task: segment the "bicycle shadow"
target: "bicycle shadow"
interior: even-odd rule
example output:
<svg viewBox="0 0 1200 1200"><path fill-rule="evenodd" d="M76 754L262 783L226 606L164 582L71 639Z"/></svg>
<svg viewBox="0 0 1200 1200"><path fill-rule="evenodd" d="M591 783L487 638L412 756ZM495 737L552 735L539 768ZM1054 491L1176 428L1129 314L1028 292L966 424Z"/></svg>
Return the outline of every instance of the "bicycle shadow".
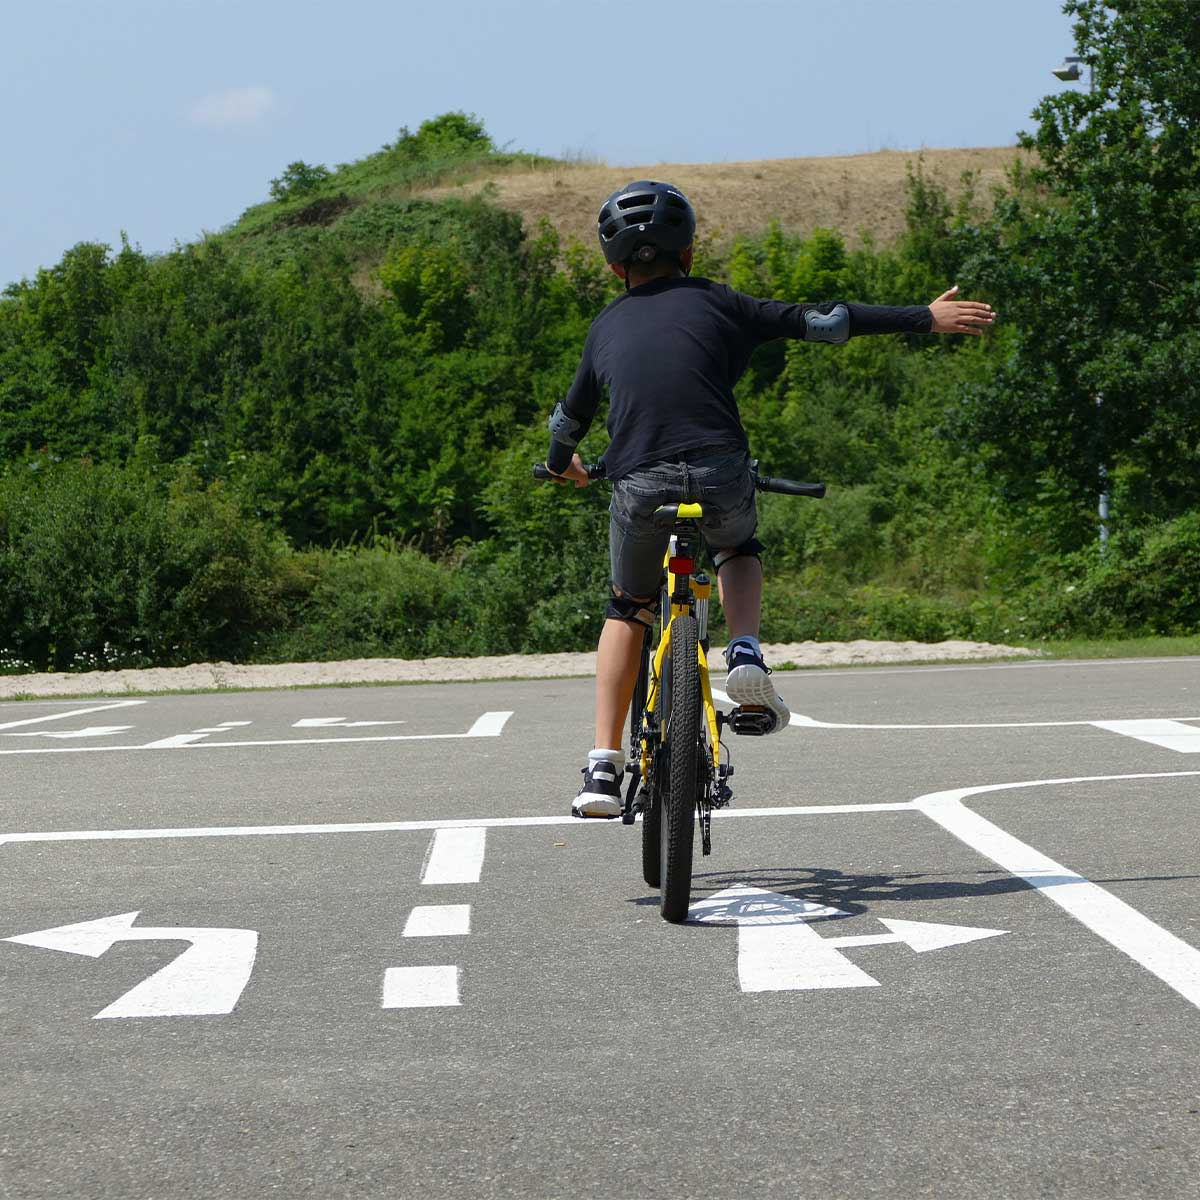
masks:
<svg viewBox="0 0 1200 1200"><path fill-rule="evenodd" d="M713 897L728 890L759 889L781 897L780 911L792 914L791 919L832 920L866 913L880 901L907 903L967 899L982 899L1035 889L1031 883L1002 870L979 870L964 877L960 872L949 878L927 872L896 873L846 873L825 867L780 867L693 874L692 883L693 906L702 905L705 924L720 919L736 920L752 903L760 913L765 898L760 895L750 900L743 893L730 896L726 902L713 903ZM1094 880L1097 884L1122 882L1181 881L1200 877L1195 875L1166 875ZM630 899L637 906L659 905L657 892ZM1062 884L1078 883L1077 876L1063 877ZM688 924L700 924L695 916L689 916ZM1042 886L1056 881L1043 879Z"/></svg>

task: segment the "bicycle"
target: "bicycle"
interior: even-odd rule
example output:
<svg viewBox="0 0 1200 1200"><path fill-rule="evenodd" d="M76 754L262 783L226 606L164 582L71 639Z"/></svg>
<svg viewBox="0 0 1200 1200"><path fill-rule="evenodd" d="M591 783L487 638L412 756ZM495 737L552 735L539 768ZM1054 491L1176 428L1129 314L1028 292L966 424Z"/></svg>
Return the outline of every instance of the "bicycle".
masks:
<svg viewBox="0 0 1200 1200"><path fill-rule="evenodd" d="M661 917L672 923L685 922L690 904L695 828L699 826L703 856L711 854L711 814L731 802L734 769L720 734L726 726L739 735L760 736L774 731L775 714L765 707L741 705L727 713L716 710L709 678L707 618L712 586L707 574L695 571L703 507L697 503L682 502L658 507L653 518L658 527L671 532L665 556L658 644L652 651L650 628L645 631L639 672L630 710L630 744L622 819L627 826L642 817L642 875L647 885L659 889ZM825 496L825 485L760 476L754 460L750 468L756 490L817 498ZM590 480L604 479L603 463L586 466ZM554 478L543 464L534 464L534 479L546 480Z"/></svg>

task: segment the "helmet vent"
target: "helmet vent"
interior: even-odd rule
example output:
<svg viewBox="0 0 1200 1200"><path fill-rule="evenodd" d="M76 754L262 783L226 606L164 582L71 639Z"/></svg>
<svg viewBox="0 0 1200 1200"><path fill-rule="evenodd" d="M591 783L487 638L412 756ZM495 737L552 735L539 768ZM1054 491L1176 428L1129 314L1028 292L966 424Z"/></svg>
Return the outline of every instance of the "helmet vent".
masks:
<svg viewBox="0 0 1200 1200"><path fill-rule="evenodd" d="M618 233L620 227L617 222L613 221L601 229L601 236L606 239L610 239Z"/></svg>
<svg viewBox="0 0 1200 1200"><path fill-rule="evenodd" d="M672 194L667 194L667 202L668 206L686 210L689 206L687 202L682 197Z"/></svg>
<svg viewBox="0 0 1200 1200"><path fill-rule="evenodd" d="M655 202L655 196L652 194L644 194L640 194L622 197L617 202L617 207L622 210L634 207L652 207Z"/></svg>

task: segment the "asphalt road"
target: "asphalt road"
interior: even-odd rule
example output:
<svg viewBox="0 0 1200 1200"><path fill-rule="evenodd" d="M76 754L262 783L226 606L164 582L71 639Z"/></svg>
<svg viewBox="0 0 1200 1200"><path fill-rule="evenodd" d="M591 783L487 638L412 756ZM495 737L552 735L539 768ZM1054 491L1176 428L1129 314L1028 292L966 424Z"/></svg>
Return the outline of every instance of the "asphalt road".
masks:
<svg viewBox="0 0 1200 1200"><path fill-rule="evenodd" d="M652 1197L1194 1197L1200 1194L1200 662L1167 661L883 669L777 675L799 724L769 739L732 739L736 801L696 872L697 921L668 927L639 875L639 830L565 817L590 737L590 684L582 680L337 689L0 705L0 1175L0 1197Z"/></svg>

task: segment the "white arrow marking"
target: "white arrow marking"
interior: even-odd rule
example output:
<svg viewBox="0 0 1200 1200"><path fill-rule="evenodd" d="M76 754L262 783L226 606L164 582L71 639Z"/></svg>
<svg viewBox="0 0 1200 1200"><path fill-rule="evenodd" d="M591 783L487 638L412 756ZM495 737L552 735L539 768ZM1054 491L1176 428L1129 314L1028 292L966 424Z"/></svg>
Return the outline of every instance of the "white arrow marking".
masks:
<svg viewBox="0 0 1200 1200"><path fill-rule="evenodd" d="M878 981L847 959L841 948L903 942L919 953L1002 934L1006 931L880 918L891 932L886 934L824 938L806 923L816 917L849 915L844 911L753 887L736 887L722 891L690 907L691 918L697 922L730 923L738 925L738 972L741 991L748 992L879 986Z"/></svg>
<svg viewBox="0 0 1200 1200"><path fill-rule="evenodd" d="M322 718L305 718L293 723L293 727L300 728L318 727L325 728L354 728L396 725L406 723L406 720L373 720L349 721L344 717L326 717Z"/></svg>
<svg viewBox="0 0 1200 1200"><path fill-rule="evenodd" d="M183 747L196 742L208 736L205 732L193 732L182 734L174 735L145 744L140 748L147 749L156 748L161 749Z"/></svg>
<svg viewBox="0 0 1200 1200"><path fill-rule="evenodd" d="M4 940L97 958L121 940L181 940L193 943L174 960L95 1015L95 1019L135 1017L226 1014L233 1011L250 976L256 956L258 934L255 930L222 928L133 927L137 911L11 937Z"/></svg>
<svg viewBox="0 0 1200 1200"><path fill-rule="evenodd" d="M146 700L123 700L81 709L73 709L66 712L50 714L12 721L0 724L0 730L15 728L21 726L61 720L122 707L146 704Z"/></svg>
<svg viewBox="0 0 1200 1200"><path fill-rule="evenodd" d="M1183 753L1200 753L1200 727L1185 724L1178 720L1156 719L1141 719L1137 720L1097 721L1091 723L1102 729L1121 734L1164 748Z"/></svg>
<svg viewBox="0 0 1200 1200"><path fill-rule="evenodd" d="M133 726L94 726L79 730L58 732L38 730L3 734L7 737L42 737L60 739L65 739L106 736L130 730Z"/></svg>

